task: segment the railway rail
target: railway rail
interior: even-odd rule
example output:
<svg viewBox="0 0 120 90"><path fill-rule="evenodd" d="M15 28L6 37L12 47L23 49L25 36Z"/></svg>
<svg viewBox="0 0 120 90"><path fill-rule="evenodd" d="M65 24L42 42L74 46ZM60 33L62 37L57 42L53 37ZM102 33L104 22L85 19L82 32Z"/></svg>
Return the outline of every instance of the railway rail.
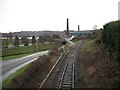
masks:
<svg viewBox="0 0 120 90"><path fill-rule="evenodd" d="M75 70L74 65L75 61L76 53L75 53L77 49L75 49L70 52L66 62L63 69L63 72L61 72L57 81L57 83L56 88L63 89L67 89L74 88L75 84Z"/></svg>
<svg viewBox="0 0 120 90"><path fill-rule="evenodd" d="M80 43L79 43L73 47L69 50L67 52L65 55L61 55L60 57L49 73L42 83L40 84L38 85L40 85L39 88L43 88L47 86L44 86L47 84L44 84L48 82L46 82L49 77L55 68L57 69L56 75L54 76L54 80L49 80L53 83L50 85L53 85L53 87L49 86L52 88L56 88L60 90L61 89L69 89L73 88L74 90L75 86L75 60L77 59L76 56L80 46ZM57 64L60 63L59 65ZM64 58L61 58L62 57Z"/></svg>

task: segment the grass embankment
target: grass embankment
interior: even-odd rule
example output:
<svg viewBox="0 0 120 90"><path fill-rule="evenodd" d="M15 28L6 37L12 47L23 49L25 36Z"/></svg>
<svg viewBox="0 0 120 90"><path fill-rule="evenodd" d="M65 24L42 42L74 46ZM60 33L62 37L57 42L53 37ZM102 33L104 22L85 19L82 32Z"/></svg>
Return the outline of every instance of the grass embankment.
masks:
<svg viewBox="0 0 120 90"><path fill-rule="evenodd" d="M36 53L34 52L30 53L28 53L16 55L14 55L2 57L2 60L8 60L12 59L19 58L29 55Z"/></svg>
<svg viewBox="0 0 120 90"><path fill-rule="evenodd" d="M100 45L97 45L95 41L96 41L94 38L93 40L89 40L85 41L85 42L82 46L82 50L80 54L81 66L80 70L85 82L86 82L86 87L91 88L111 88L118 87L117 80L118 82L118 76L117 72L118 74L117 68L118 64L116 62L107 60L107 57L103 51Z"/></svg>
<svg viewBox="0 0 120 90"><path fill-rule="evenodd" d="M23 72L26 70L24 69L26 69L31 65L29 64L26 65L20 69L16 72L11 75L2 82L2 87L4 88L10 85L15 78Z"/></svg>
<svg viewBox="0 0 120 90"><path fill-rule="evenodd" d="M37 46L35 45L31 45L33 46L19 47L15 48L11 48L3 49L2 52L2 60L8 60L22 57L28 55L32 54L37 52ZM47 44L43 45L39 45L38 47L38 51L43 51L49 49L49 45Z"/></svg>
<svg viewBox="0 0 120 90"><path fill-rule="evenodd" d="M64 47L65 52L66 51L70 49L73 45L70 44L72 43L67 42Z"/></svg>

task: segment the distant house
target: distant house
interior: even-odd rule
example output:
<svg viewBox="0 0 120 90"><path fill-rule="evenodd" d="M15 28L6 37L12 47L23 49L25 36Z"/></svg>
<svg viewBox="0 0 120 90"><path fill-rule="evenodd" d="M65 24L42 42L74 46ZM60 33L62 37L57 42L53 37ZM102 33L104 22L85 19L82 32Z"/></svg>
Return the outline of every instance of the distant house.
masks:
<svg viewBox="0 0 120 90"><path fill-rule="evenodd" d="M12 38L13 37L11 33L2 33L2 39Z"/></svg>
<svg viewBox="0 0 120 90"><path fill-rule="evenodd" d="M36 38L40 36L49 35L47 34L52 35L56 35L61 37L62 33L62 31L22 31L20 32L5 33L1 33L2 35L2 39L12 38L13 40L15 37L16 36L20 37L18 38L21 39L21 37L27 36L29 38L27 39L32 39L32 36L35 36Z"/></svg>
<svg viewBox="0 0 120 90"><path fill-rule="evenodd" d="M16 35L20 37L27 36L29 37L35 35L33 36L37 37L49 34L52 35L59 35L59 36L63 33L60 31L23 31L19 32L15 32L11 34L14 36L16 36Z"/></svg>

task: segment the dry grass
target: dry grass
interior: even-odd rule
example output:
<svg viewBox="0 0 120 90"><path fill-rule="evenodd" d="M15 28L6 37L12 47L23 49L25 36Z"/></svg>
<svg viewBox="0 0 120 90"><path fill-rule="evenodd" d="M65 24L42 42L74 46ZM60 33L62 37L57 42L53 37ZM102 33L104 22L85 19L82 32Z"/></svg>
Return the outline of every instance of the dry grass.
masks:
<svg viewBox="0 0 120 90"><path fill-rule="evenodd" d="M116 62L112 61L110 61L106 60L106 57L102 52L101 48L95 44L95 40L91 40L93 41L87 41L83 46L83 47L82 51L80 55L81 55L81 72L84 79L88 88L109 88L118 87L117 80L118 82L118 70L117 68L118 64Z"/></svg>

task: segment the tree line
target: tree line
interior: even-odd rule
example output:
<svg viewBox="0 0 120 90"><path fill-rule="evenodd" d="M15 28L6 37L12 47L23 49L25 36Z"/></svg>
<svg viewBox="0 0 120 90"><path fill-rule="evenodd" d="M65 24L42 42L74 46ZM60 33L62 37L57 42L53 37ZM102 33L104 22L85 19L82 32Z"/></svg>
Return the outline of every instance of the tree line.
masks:
<svg viewBox="0 0 120 90"><path fill-rule="evenodd" d="M21 44L24 44L24 46L29 46L30 43L33 45L37 43L45 44L49 42L54 42L55 39L59 39L60 37L57 35L47 35L39 36L38 38L33 35L31 39L27 39L29 38L26 36L24 36L20 38L17 36L15 36L13 40L13 44L16 48L17 47ZM6 41L7 43L9 42L7 41ZM5 45L8 46L8 44Z"/></svg>
<svg viewBox="0 0 120 90"><path fill-rule="evenodd" d="M21 43L25 45L23 46L29 46L30 41L27 36L20 37L22 38L20 39L19 38L18 36L15 36L14 41L14 46L19 46L20 42L20 40L21 40ZM36 43L36 39L35 36L32 36L31 43L34 45Z"/></svg>

